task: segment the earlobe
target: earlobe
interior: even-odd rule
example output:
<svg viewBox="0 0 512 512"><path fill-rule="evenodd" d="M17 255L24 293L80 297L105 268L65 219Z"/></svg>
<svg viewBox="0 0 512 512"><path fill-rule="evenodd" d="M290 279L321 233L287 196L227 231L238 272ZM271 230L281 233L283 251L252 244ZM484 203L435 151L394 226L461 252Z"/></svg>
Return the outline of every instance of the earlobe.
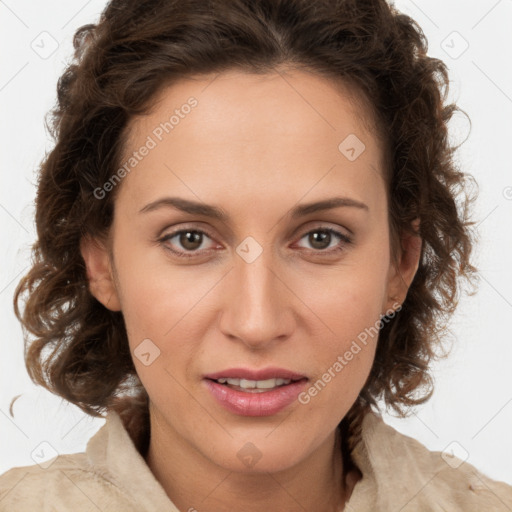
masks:
<svg viewBox="0 0 512 512"><path fill-rule="evenodd" d="M402 304L405 300L407 293L419 266L421 256L423 239L418 235L406 233L401 236L401 252L398 263L398 267L394 271L389 283L389 296L396 302ZM419 217L413 221L412 225L415 232L419 233Z"/></svg>
<svg viewBox="0 0 512 512"><path fill-rule="evenodd" d="M116 287L114 282L109 253L103 243L90 237L83 237L80 242L80 251L85 263L89 285L89 289L92 295L108 309L112 311L120 311L121 307Z"/></svg>

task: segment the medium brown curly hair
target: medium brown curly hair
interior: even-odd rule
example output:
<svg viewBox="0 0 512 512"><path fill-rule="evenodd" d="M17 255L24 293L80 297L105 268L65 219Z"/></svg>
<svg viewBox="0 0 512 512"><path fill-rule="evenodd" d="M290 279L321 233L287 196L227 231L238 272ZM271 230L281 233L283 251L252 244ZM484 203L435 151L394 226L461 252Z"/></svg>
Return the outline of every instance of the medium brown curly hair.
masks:
<svg viewBox="0 0 512 512"><path fill-rule="evenodd" d="M148 397L136 373L130 352L122 313L108 310L91 295L79 246L82 236L105 237L111 226L116 189L100 201L94 194L117 170L127 139L127 124L133 116L147 112L160 91L180 78L235 69L253 73L269 73L284 65L303 69L345 84L368 102L379 136L385 140L387 187L392 257L400 251L400 232L412 233L411 221L419 217L422 251L418 269L399 314L381 325L375 359L368 380L340 427L349 435L367 410L381 400L400 414L430 398L434 386L428 369L432 360L440 356L449 317L458 303L461 277L471 280L478 277L470 259L475 237L468 216L470 202L466 180L473 178L457 168L447 126L458 106L446 103L448 88L447 68L441 60L427 56L428 43L418 23L382 0L111 0L105 8L98 23L81 26L74 35L74 58L58 81L58 102L50 114L49 130L57 144L40 165L36 204L37 240L33 246L33 266L15 289L14 310L24 328L26 368L33 381L80 407L85 413L102 417L107 410L117 410L140 448L147 449ZM22 315L18 305L23 295L25 305Z"/></svg>

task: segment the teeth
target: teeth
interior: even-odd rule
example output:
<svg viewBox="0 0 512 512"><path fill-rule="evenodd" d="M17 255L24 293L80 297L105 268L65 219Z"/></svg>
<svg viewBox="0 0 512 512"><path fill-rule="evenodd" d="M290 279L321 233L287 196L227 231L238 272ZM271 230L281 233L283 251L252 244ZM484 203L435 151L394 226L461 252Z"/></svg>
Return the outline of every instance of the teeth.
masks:
<svg viewBox="0 0 512 512"><path fill-rule="evenodd" d="M232 386L237 386L246 389L270 389L274 388L278 386L290 384L291 380L289 379L276 378L264 380L257 380L259 381L252 380L233 378L221 378L216 381L222 384L228 384Z"/></svg>

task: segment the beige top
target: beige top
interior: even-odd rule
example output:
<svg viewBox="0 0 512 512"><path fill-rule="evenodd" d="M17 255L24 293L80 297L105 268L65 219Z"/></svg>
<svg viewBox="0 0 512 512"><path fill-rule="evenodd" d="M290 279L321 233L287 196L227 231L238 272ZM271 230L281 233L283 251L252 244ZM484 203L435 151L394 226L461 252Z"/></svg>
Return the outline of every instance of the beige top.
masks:
<svg viewBox="0 0 512 512"><path fill-rule="evenodd" d="M140 455L116 413L108 412L106 422L89 441L85 453L58 456L44 464L46 469L36 465L12 468L0 476L0 512L62 512L71 510L75 512L156 512L179 512ZM363 476L356 484L344 511L349 512L377 511L382 512L453 511L512 511L512 485L489 479L469 464L429 450L416 440L400 433L385 423L380 415L370 411L362 422L362 436L351 455Z"/></svg>

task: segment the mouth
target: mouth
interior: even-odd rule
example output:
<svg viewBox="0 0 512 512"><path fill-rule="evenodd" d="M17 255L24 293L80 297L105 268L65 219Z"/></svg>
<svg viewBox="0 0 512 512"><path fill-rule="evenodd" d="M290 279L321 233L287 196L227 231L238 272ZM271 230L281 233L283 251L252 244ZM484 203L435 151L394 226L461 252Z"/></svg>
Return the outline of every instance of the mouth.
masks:
<svg viewBox="0 0 512 512"><path fill-rule="evenodd" d="M249 393L264 393L291 384L292 382L296 382L306 379L304 378L298 378L294 379L284 378L273 378L262 380L252 380L241 378L227 378L214 379L208 379L230 388L234 390Z"/></svg>
<svg viewBox="0 0 512 512"><path fill-rule="evenodd" d="M237 368L229 369L203 376L206 388L217 403L233 414L248 416L271 416L278 413L291 405L296 401L297 397L304 389L309 379L305 375L281 368L272 367L260 370Z"/></svg>

